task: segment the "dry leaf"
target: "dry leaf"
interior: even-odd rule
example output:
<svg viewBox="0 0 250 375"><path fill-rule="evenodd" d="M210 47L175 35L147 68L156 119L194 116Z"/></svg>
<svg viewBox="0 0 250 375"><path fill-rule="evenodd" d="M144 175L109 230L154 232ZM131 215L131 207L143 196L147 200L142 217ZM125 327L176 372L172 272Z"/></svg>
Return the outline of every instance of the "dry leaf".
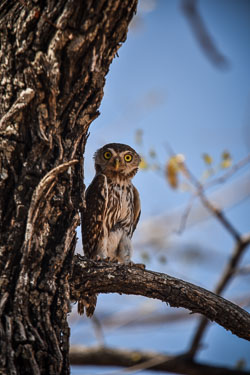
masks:
<svg viewBox="0 0 250 375"><path fill-rule="evenodd" d="M148 164L146 160L145 161L144 157L141 156L141 161L139 165L140 170L141 169L145 169L144 170L148 169Z"/></svg>
<svg viewBox="0 0 250 375"><path fill-rule="evenodd" d="M207 165L211 165L213 163L213 159L209 154L205 153L202 155L204 161Z"/></svg>
<svg viewBox="0 0 250 375"><path fill-rule="evenodd" d="M220 165L222 169L229 168L232 164L232 158L229 152L228 151L224 151L222 154L222 160Z"/></svg>
<svg viewBox="0 0 250 375"><path fill-rule="evenodd" d="M166 175L168 182L173 189L177 188L178 184L178 174L179 172L184 170L184 164L185 158L183 154L178 154L173 156L169 159L169 160L166 166Z"/></svg>

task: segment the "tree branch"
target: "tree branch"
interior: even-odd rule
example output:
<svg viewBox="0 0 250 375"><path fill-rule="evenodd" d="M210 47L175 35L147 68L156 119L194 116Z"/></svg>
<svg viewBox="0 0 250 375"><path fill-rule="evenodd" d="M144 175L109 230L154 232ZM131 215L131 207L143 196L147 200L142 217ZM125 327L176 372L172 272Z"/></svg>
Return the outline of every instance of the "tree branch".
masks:
<svg viewBox="0 0 250 375"><path fill-rule="evenodd" d="M220 52L215 43L207 28L201 15L198 9L197 0L182 0L181 7L191 27L193 33L202 50L209 59L213 64L220 68L229 68L229 60Z"/></svg>
<svg viewBox="0 0 250 375"><path fill-rule="evenodd" d="M247 236L242 236L240 240L236 244L233 252L218 283L215 289L215 294L221 294L225 288L236 271L238 264L243 253L246 248L250 243L250 234L246 235ZM196 353L200 346L201 340L209 322L204 315L201 319L199 324L195 332L189 351L189 355L193 357Z"/></svg>
<svg viewBox="0 0 250 375"><path fill-rule="evenodd" d="M77 301L80 297L86 293L115 293L141 295L151 298L155 298L167 303L173 307L182 307L187 309L194 313L199 313L240 337L250 341L250 314L231 302L207 290L195 285L170 276L165 274L143 269L135 265L127 265L102 261L93 261L77 255L74 260L74 267L72 277L70 282L71 286L71 299Z"/></svg>
<svg viewBox="0 0 250 375"><path fill-rule="evenodd" d="M119 366L132 368L131 370L139 369L160 371L164 371L173 373L189 375L201 375L199 374L208 375L212 374L215 375L249 375L250 372L205 364L199 363L183 356L169 356L160 353L129 350L114 349L102 347L92 348L73 346L70 350L70 361L71 365Z"/></svg>

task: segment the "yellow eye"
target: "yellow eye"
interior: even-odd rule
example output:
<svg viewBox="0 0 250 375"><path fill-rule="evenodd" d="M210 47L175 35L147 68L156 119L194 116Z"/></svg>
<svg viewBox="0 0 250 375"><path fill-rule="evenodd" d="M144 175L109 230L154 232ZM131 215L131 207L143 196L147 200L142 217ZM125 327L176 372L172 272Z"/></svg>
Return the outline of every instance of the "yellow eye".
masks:
<svg viewBox="0 0 250 375"><path fill-rule="evenodd" d="M104 151L103 157L107 160L109 160L110 159L112 155L110 151L106 151L105 153Z"/></svg>
<svg viewBox="0 0 250 375"><path fill-rule="evenodd" d="M131 154L127 154L124 156L124 160L127 162L131 162L133 157L132 156Z"/></svg>

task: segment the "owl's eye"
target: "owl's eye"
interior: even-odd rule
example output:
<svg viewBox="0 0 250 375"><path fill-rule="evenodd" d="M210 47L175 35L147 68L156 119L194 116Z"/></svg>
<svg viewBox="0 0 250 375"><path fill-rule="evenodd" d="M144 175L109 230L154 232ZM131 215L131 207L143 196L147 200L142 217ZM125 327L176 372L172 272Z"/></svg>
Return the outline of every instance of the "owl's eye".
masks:
<svg viewBox="0 0 250 375"><path fill-rule="evenodd" d="M110 159L112 155L110 151L106 151L105 153L104 151L103 157L107 160L109 160Z"/></svg>
<svg viewBox="0 0 250 375"><path fill-rule="evenodd" d="M133 158L131 154L127 154L124 156L124 160L127 162L131 162Z"/></svg>

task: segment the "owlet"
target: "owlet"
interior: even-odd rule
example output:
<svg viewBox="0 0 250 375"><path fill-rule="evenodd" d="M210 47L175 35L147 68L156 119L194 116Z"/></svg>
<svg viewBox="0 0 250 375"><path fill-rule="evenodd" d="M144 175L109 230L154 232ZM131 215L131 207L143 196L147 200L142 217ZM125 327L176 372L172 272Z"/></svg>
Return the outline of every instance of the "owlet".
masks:
<svg viewBox="0 0 250 375"><path fill-rule="evenodd" d="M124 263L129 263L131 258L132 249L131 244L131 239L138 222L140 215L140 202L139 193L130 180L137 174L140 161L140 157L133 148L124 144L112 143L104 146L96 151L94 156L96 175L86 191L86 208L82 215L82 235L84 251L84 255L92 259L99 258L103 259L107 258ZM85 306L87 316L92 316L96 305L96 295L86 295L78 303L78 312L82 315Z"/></svg>

